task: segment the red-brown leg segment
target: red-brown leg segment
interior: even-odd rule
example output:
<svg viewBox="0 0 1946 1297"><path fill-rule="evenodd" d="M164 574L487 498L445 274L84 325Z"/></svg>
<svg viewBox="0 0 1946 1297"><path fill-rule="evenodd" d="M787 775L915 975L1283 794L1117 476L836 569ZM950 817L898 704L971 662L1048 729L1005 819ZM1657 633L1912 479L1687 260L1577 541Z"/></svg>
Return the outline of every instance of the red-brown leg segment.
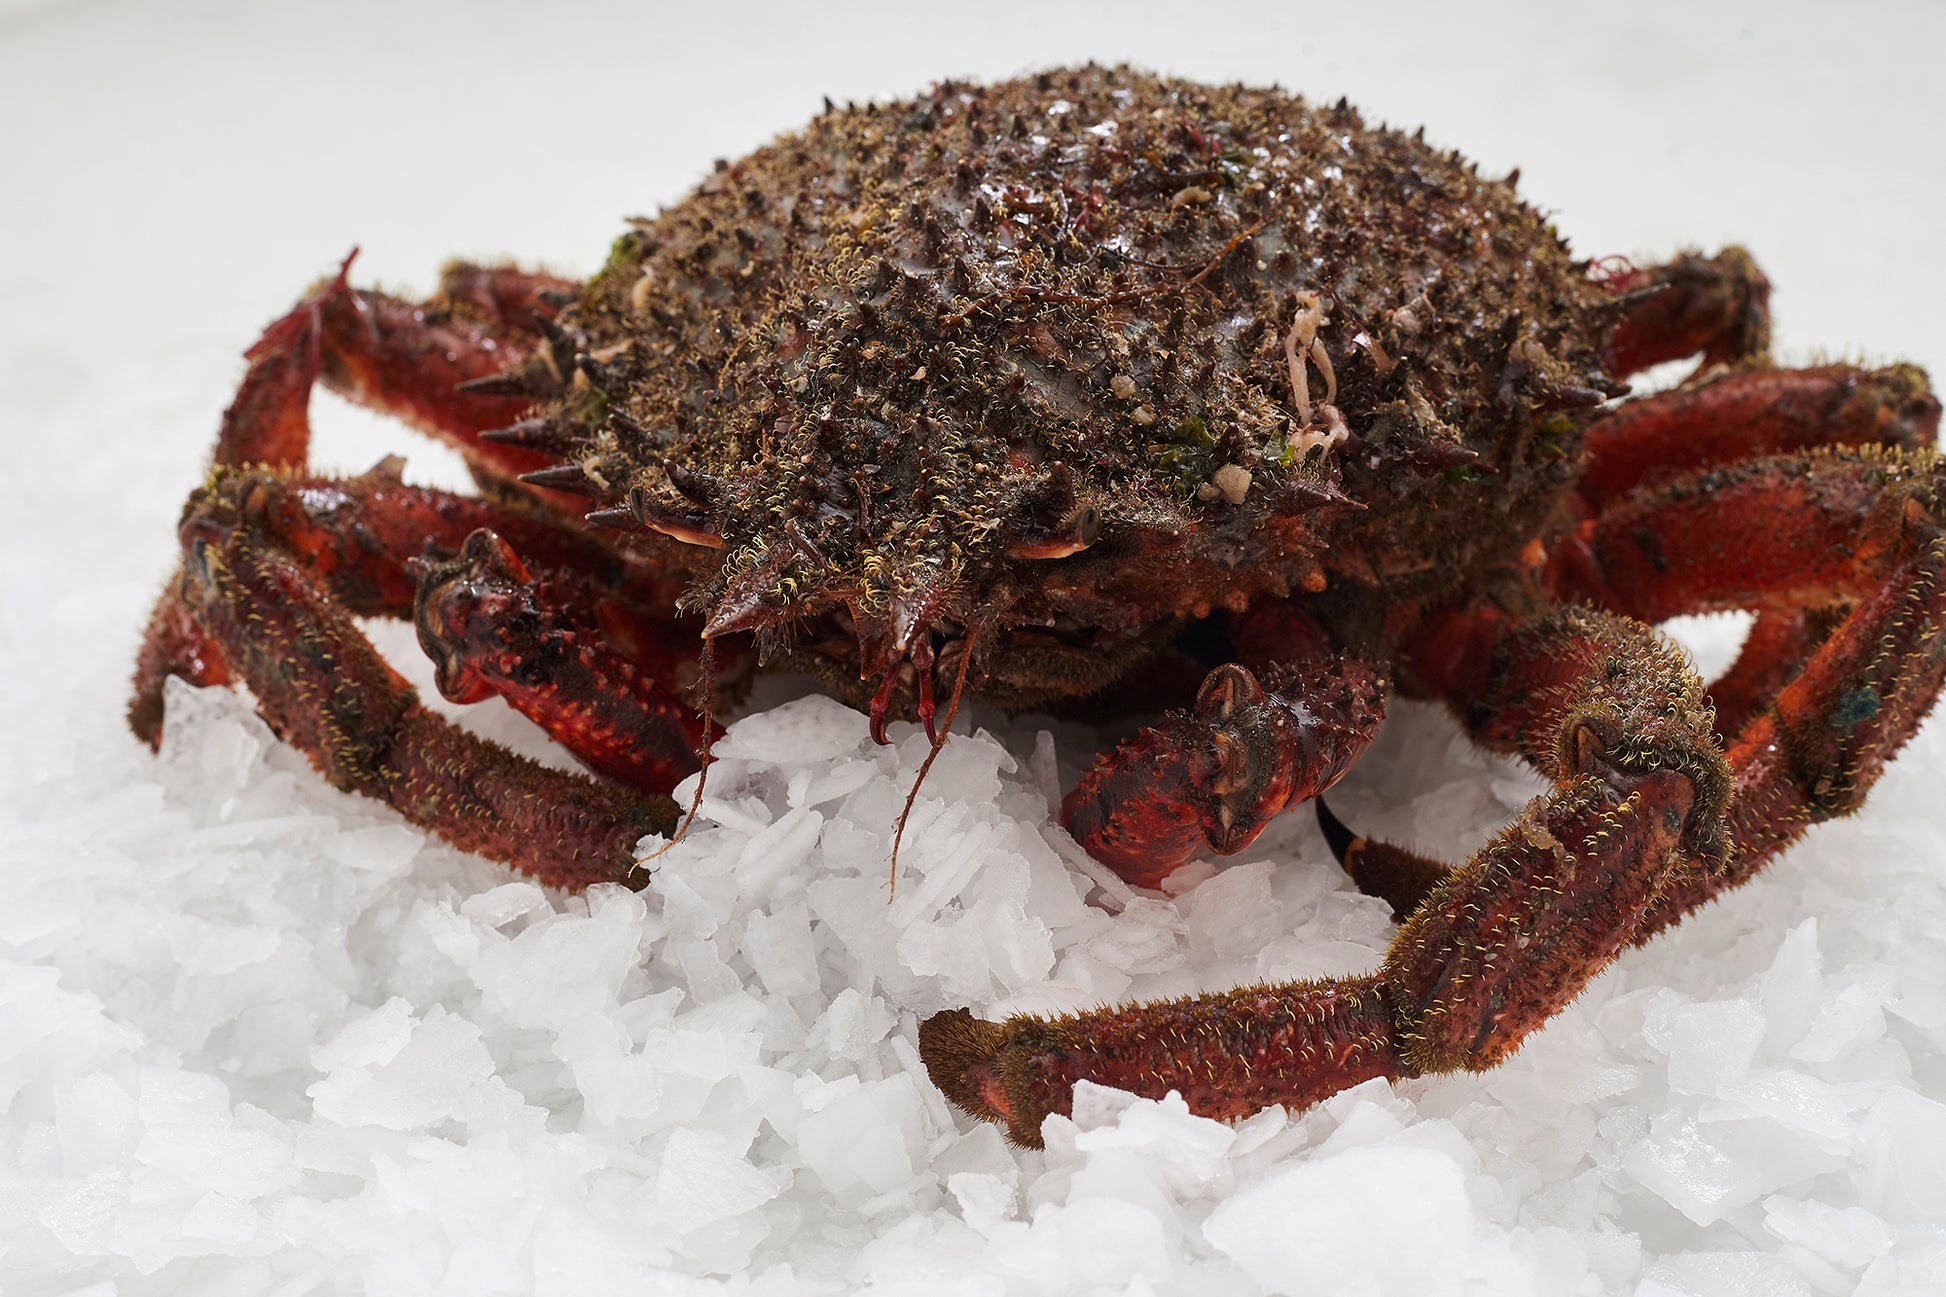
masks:
<svg viewBox="0 0 1946 1297"><path fill-rule="evenodd" d="M1302 1106L1365 1078L1491 1067L1569 1000L1626 945L1673 874L1720 853L1728 774L1705 721L1700 685L1673 648L1638 622L1583 610L1568 610L1510 626L1484 643L1492 661L1482 669L1489 690L1472 719L1483 739L1526 752L1556 778L1560 791L1529 806L1497 840L1437 881L1399 934L1376 977L1248 988L1220 995L1047 1019L1019 1016L995 1025L952 1010L921 1025L921 1051L934 1083L970 1113L1007 1123L1011 1139L1034 1146L1046 1114L1069 1111L1073 1083L1087 1079L1154 1097L1178 1089L1195 1112L1235 1118L1276 1102Z"/></svg>
<svg viewBox="0 0 1946 1297"><path fill-rule="evenodd" d="M1843 619L1843 609L1765 609L1758 612L1733 664L1709 686L1709 699L1714 709L1717 734L1727 741L1733 740L1760 711L1771 706L1784 686L1801 674L1806 662Z"/></svg>
<svg viewBox="0 0 1946 1297"><path fill-rule="evenodd" d="M183 575L179 567L153 610L138 655L132 696L127 711L128 721L137 738L154 748L160 745L164 720L164 683L171 674L199 687L231 684L233 672L220 647L211 640L178 595Z"/></svg>
<svg viewBox="0 0 1946 1297"><path fill-rule="evenodd" d="M619 560L612 552L539 516L495 502L404 484L390 461L354 479L287 477L257 469L260 528L329 591L334 602L351 615L412 618L420 583L406 565L424 552L454 555L472 533L490 527L548 574L552 617L575 626L600 657L621 659L659 701L655 712L667 720L642 734L643 753L665 752L649 766L658 772L645 787L660 792L693 767L699 721L665 684L693 675L697 658L697 628L646 611L673 607L674 590L659 577ZM222 656L172 590L159 604L138 663L130 722L151 745L159 740L163 679L174 673L202 686L228 682ZM585 716L558 717L542 709L522 708L590 764L621 776L594 752L580 751L576 739L587 728ZM612 700L592 695L582 700L585 710L608 714L610 726L626 730L644 695L632 692Z"/></svg>
<svg viewBox="0 0 1946 1297"><path fill-rule="evenodd" d="M1190 858L1208 848L1227 855L1247 848L1277 812L1329 789L1367 746L1383 714L1384 682L1380 673L1362 662L1335 656L1310 656L1263 668L1263 679L1238 664L1219 667L1207 677L1191 710L1171 713L1161 725L1145 729L1096 762L1062 804L1063 823L1086 850L1136 886L1152 887Z"/></svg>
<svg viewBox="0 0 1946 1297"><path fill-rule="evenodd" d="M1861 449L1747 463L1631 497L1583 529L1558 555L1557 577L1584 596L1659 618L1685 611L1731 607L1811 611L1806 639L1818 642L1766 705L1754 707L1729 751L1738 789L1729 824L1737 852L1720 870L1682 880L1670 888L1646 927L1651 932L1751 876L1811 824L1855 811L1873 780L1937 699L1946 667L1946 476L1937 455ZM1785 660L1799 649L1781 632Z"/></svg>
<svg viewBox="0 0 1946 1297"><path fill-rule="evenodd" d="M218 466L263 465L300 470L307 462L310 431L308 408L311 387L319 378L349 400L394 415L458 449L479 474L503 482L556 463L553 456L520 444L480 440L481 433L514 425L539 395L562 389L555 373L561 366L539 328L554 314L553 302L575 290L570 282L506 268L448 266L440 294L422 304L353 289L348 280L349 257L339 271L268 328L245 354L250 366L221 425L213 462ZM574 497L530 487L527 492L574 512ZM508 391L479 391L497 378ZM553 366L539 363L545 350Z"/></svg>
<svg viewBox="0 0 1946 1297"><path fill-rule="evenodd" d="M1763 358L1769 347L1768 282L1746 250L1732 247L1711 258L1689 253L1661 266L1611 268L1604 263L1603 283L1621 298L1622 312L1612 327L1604 353L1604 368L1614 378L1624 378L1657 364L1702 353L1703 368Z"/></svg>
<svg viewBox="0 0 1946 1297"><path fill-rule="evenodd" d="M246 473L221 477L194 499L181 529L186 554L180 601L257 698L261 713L281 738L303 751L334 786L376 797L463 848L496 856L554 885L579 889L597 881L630 881L636 840L648 833L673 831L678 810L668 798L644 795L540 766L460 731L421 707L412 689L382 659L298 560L278 546L269 504L272 478Z"/></svg>
<svg viewBox="0 0 1946 1297"><path fill-rule="evenodd" d="M1800 452L1823 446L1877 444L1909 450L1936 445L1942 409L1922 369L1906 364L1868 372L1846 364L1799 370L1747 369L1625 403L1589 428L1585 445L1588 461L1576 491L1591 512L1600 512L1629 491L1739 459Z"/></svg>
<svg viewBox="0 0 1946 1297"><path fill-rule="evenodd" d="M1322 831L1333 854L1361 892L1388 902L1396 922L1404 922L1451 871L1453 866L1390 843L1359 836L1340 822L1321 797L1315 804Z"/></svg>
<svg viewBox="0 0 1946 1297"><path fill-rule="evenodd" d="M488 501L403 484L387 464L357 479L282 478L263 470L249 474L251 485L221 488L253 499L255 529L308 572L348 614L416 617L422 643L437 665L441 693L463 703L499 693L594 769L642 791L666 792L695 768L703 737L698 713L667 683L694 671L698 655L696 629L652 616L598 578L629 576L609 553L544 521ZM193 667L195 659L181 646L200 633L185 609L164 601L175 620L157 649ZM500 533L518 536L527 552L550 564L537 581ZM159 712L162 670L138 675L138 685ZM223 682L205 669L193 677L198 684Z"/></svg>

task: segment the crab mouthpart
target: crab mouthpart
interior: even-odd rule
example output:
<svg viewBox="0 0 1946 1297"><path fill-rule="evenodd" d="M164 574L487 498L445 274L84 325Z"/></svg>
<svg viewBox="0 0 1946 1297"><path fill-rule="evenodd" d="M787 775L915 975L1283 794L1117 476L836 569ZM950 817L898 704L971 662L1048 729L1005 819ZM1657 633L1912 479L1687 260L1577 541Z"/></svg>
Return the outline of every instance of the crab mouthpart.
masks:
<svg viewBox="0 0 1946 1297"><path fill-rule="evenodd" d="M890 744L886 729L893 694L902 681L912 679L917 693L916 710L930 740L937 745L939 740L935 722L937 708L934 693L936 656L931 627L916 630L905 643L888 645L881 654L881 676L870 705L871 735L880 746Z"/></svg>

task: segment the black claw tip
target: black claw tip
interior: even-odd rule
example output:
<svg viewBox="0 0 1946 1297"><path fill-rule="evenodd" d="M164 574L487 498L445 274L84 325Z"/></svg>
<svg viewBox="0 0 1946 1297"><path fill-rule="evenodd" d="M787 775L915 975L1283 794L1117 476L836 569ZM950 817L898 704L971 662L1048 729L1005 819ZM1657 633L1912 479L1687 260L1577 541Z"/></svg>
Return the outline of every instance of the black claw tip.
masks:
<svg viewBox="0 0 1946 1297"><path fill-rule="evenodd" d="M1314 801L1320 828L1335 859L1343 866L1350 850L1359 838L1330 810L1321 796Z"/></svg>

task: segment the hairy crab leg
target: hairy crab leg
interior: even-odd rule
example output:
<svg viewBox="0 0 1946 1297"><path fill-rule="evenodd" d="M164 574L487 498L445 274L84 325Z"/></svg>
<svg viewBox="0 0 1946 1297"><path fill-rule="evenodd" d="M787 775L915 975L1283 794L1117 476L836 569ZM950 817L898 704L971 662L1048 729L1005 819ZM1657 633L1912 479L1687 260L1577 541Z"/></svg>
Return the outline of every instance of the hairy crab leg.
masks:
<svg viewBox="0 0 1946 1297"><path fill-rule="evenodd" d="M1569 1000L1630 941L1672 874L1720 856L1729 776L1705 723L1699 683L1674 648L1637 622L1583 610L1563 610L1508 627L1486 646L1491 699L1474 716L1483 732L1520 731L1516 743L1556 779L1558 791L1532 804L1468 863L1441 876L1398 934L1376 976L1250 988L1214 995L1051 1018L1020 1016L989 1024L960 1009L936 1015L921 1026L920 1049L935 1083L970 1114L1006 1123L1012 1140L1038 1146L1044 1116L1070 1111L1074 1083L1086 1079L1155 1097L1176 1089L1199 1114L1233 1119L1277 1102L1301 1107L1365 1079L1491 1067Z"/></svg>
<svg viewBox="0 0 1946 1297"><path fill-rule="evenodd" d="M1780 690L1799 674L1808 660L1843 618L1843 609L1784 609L1759 610L1733 664L1709 686L1708 695L1714 710L1717 733L1727 741L1737 736L1757 713L1771 705Z"/></svg>
<svg viewBox="0 0 1946 1297"><path fill-rule="evenodd" d="M193 498L182 527L185 562L179 598L258 700L260 712L280 737L305 753L333 786L373 796L463 848L487 853L556 886L579 888L601 881L628 882L641 836L672 831L678 814L674 802L538 765L458 729L424 709L412 688L388 666L297 557L278 545L269 482L262 474L225 474Z"/></svg>
<svg viewBox="0 0 1946 1297"><path fill-rule="evenodd" d="M1557 550L1557 581L1566 591L1647 617L1737 607L1818 609L1828 631L1763 706L1754 707L1728 750L1741 789L1731 826L1738 854L1721 870L1680 880L1658 906L1650 926L1655 930L1746 879L1811 825L1855 810L1885 764L1932 705L1946 676L1946 470L1936 454L1863 448L1749 462L1631 496Z"/></svg>
<svg viewBox="0 0 1946 1297"><path fill-rule="evenodd" d="M353 479L287 476L265 469L244 470L262 479L266 525L275 525L281 548L302 561L347 612L360 616L413 617L420 583L405 565L430 547L441 554L457 553L470 533L490 527L554 577L554 587L652 678L674 681L695 665L693 631L645 611L674 606L675 586L649 569L623 563L613 552L536 514L490 501L402 483L391 460ZM137 667L130 723L153 746L161 737L163 680L173 673L201 686L229 682L222 656L172 589L159 603Z"/></svg>
<svg viewBox="0 0 1946 1297"><path fill-rule="evenodd" d="M1662 362L1702 354L1702 368L1761 359L1768 354L1770 334L1768 307L1770 285L1746 249L1731 247L1710 258L1690 253L1663 265L1645 267L1601 265L1601 281L1616 294L1621 311L1612 328L1604 351L1603 366L1614 378L1624 378Z"/></svg>
<svg viewBox="0 0 1946 1297"><path fill-rule="evenodd" d="M1627 402L1589 427L1585 444L1588 462L1575 491L1590 512L1600 512L1630 490L1679 477L1694 470L1756 456L1796 453L1822 446L1877 444L1906 449L1932 447L1937 440L1942 409L1922 370L1909 364L1868 371L1847 364L1805 369L1745 369Z"/></svg>
<svg viewBox="0 0 1946 1297"><path fill-rule="evenodd" d="M1396 845L1359 836L1337 819L1321 798L1315 803L1321 828L1335 857L1361 892L1388 902L1398 923L1410 916L1453 867L1449 864Z"/></svg>
<svg viewBox="0 0 1946 1297"><path fill-rule="evenodd" d="M1350 657L1316 654L1262 668L1262 680L1242 665L1229 664L1210 672L1191 710L1174 712L1099 758L1062 803L1063 823L1087 851L1136 886L1153 887L1191 857L1209 849L1228 855L1245 849L1276 814L1331 787L1369 743L1383 715L1385 682L1379 670Z"/></svg>

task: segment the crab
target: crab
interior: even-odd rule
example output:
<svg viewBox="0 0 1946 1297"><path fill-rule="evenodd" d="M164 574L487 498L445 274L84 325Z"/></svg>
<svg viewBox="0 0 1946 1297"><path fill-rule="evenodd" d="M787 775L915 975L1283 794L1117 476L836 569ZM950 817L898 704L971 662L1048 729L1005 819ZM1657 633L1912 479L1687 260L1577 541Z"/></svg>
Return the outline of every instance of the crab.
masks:
<svg viewBox="0 0 1946 1297"><path fill-rule="evenodd" d="M704 765L720 708L764 665L806 671L867 712L878 740L894 718L923 722L938 753L964 696L1024 709L1167 714L1095 759L1059 809L1076 841L1133 885L1153 888L1192 857L1243 851L1279 812L1311 801L1349 878L1391 906L1401 926L1375 973L993 1023L953 1009L919 1025L923 1062L948 1098L1029 1146L1085 1079L1231 1118L1361 1083L1497 1065L1615 957L1750 877L1815 822L1850 813L1931 705L1946 673L1946 477L1933 450L1941 407L1914 366L1775 368L1768 357L1768 282L1740 248L1648 265L1578 259L1514 187L1413 136L1285 94L1091 67L825 113L627 229L585 284L507 266L451 265L427 302L353 289L346 264L261 336L180 529L183 563L148 626L130 716L138 736L159 738L164 679L247 684L269 724L335 785L382 799L415 823L562 887L650 882L637 843L685 821L671 790ZM1527 758L1555 785L1463 863L1356 836L1319 799L1370 743L1391 693L1446 703L1478 744ZM316 381L455 445L480 486L474 497L405 484L394 461L347 480L309 472L307 400ZM506 698L593 772L541 768L432 714L356 628L354 616L411 618L448 699ZM1741 656L1707 688L1654 623L1725 608L1755 612ZM1689 357L1695 372L1673 387L1624 402L1629 377Z"/></svg>

